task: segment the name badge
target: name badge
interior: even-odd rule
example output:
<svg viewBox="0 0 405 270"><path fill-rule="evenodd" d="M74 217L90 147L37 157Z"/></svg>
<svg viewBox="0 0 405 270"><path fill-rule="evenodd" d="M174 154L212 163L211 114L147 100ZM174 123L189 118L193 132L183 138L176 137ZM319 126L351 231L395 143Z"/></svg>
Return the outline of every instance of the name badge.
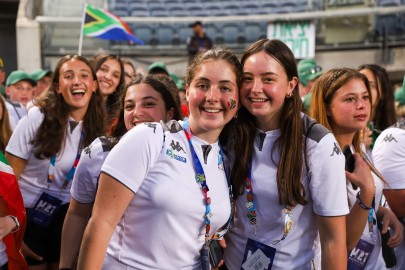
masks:
<svg viewBox="0 0 405 270"><path fill-rule="evenodd" d="M348 257L348 270L360 270L365 269L366 266L374 247L374 245L365 241L361 239L360 240L356 246L350 253Z"/></svg>
<svg viewBox="0 0 405 270"><path fill-rule="evenodd" d="M243 260L241 270L271 270L272 266L276 252L276 249L256 241L251 239L248 239L246 246Z"/></svg>
<svg viewBox="0 0 405 270"><path fill-rule="evenodd" d="M44 192L41 195L35 204L33 208L28 211L27 216L29 220L43 227L48 227L48 226L54 218L60 208L62 201L55 197Z"/></svg>

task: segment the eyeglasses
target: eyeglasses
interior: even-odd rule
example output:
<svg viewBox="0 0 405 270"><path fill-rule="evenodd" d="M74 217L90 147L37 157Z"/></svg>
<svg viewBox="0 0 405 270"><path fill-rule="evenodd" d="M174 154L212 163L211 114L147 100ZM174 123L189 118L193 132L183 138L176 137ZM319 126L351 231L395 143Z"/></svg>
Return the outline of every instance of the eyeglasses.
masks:
<svg viewBox="0 0 405 270"><path fill-rule="evenodd" d="M318 66L315 66L302 72L300 73L304 76L308 76L308 75L317 73L322 71L322 67Z"/></svg>

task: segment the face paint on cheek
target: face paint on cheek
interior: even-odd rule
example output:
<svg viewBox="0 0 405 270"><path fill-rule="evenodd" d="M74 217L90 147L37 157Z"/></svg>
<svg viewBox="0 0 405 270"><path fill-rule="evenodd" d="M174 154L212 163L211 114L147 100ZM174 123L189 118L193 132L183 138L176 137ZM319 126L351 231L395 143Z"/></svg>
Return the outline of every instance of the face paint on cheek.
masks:
<svg viewBox="0 0 405 270"><path fill-rule="evenodd" d="M229 110L231 110L235 108L236 106L236 101L234 99L230 98L229 99L227 103Z"/></svg>

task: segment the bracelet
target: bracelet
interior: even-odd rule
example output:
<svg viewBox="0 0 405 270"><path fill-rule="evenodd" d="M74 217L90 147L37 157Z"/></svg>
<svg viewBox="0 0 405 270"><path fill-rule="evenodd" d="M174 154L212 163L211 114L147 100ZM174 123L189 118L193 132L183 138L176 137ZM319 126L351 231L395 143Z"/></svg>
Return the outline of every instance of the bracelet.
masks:
<svg viewBox="0 0 405 270"><path fill-rule="evenodd" d="M357 204L358 202L359 206L365 210L371 210L372 208L373 207L369 207L365 205L362 201L360 197L360 191L359 191L356 196Z"/></svg>
<svg viewBox="0 0 405 270"><path fill-rule="evenodd" d="M9 217L14 221L16 225L14 230L13 230L9 233L14 233L18 231L20 227L20 224L17 218L17 217L10 215L6 216Z"/></svg>

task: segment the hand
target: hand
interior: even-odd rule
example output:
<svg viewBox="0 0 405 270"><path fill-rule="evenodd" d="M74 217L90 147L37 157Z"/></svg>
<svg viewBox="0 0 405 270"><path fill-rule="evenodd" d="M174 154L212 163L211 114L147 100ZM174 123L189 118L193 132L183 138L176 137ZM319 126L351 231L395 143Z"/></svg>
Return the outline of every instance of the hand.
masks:
<svg viewBox="0 0 405 270"><path fill-rule="evenodd" d="M16 224L13 219L8 216L4 216L6 217L0 217L0 240L1 240L16 228Z"/></svg>
<svg viewBox="0 0 405 270"><path fill-rule="evenodd" d="M26 242L22 242L21 251L24 256L25 257L29 257L34 259L38 261L42 261L43 259L43 258L32 251L25 243Z"/></svg>
<svg viewBox="0 0 405 270"><path fill-rule="evenodd" d="M367 149L369 149L372 143L373 138L372 137L372 132L373 134L372 130L371 130L367 127L364 129L363 129L362 133L363 137L362 141Z"/></svg>
<svg viewBox="0 0 405 270"><path fill-rule="evenodd" d="M374 180L369 167L365 161L363 159L358 153L353 153L353 155L355 159L355 168L352 174L346 171L346 177L349 181L355 185L360 188L362 196L362 197L367 195L374 196L375 192L375 185Z"/></svg>
<svg viewBox="0 0 405 270"><path fill-rule="evenodd" d="M387 243L388 246L392 248L399 246L403 240L403 227L401 223L395 215L390 209L383 207L379 207L378 211L384 210L382 211L383 215L381 220L383 224L381 233L383 234L387 233L389 227L390 228L391 228L393 232L390 237Z"/></svg>

